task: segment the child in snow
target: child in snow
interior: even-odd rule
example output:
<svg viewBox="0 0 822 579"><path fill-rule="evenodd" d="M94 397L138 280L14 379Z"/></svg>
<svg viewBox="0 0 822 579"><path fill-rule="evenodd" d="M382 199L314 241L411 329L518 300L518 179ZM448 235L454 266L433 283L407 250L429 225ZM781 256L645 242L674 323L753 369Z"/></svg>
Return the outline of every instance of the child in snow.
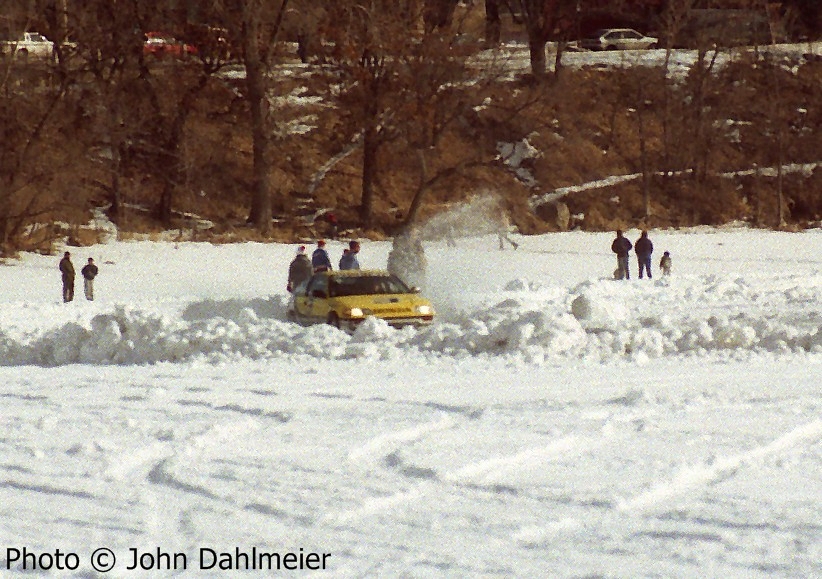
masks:
<svg viewBox="0 0 822 579"><path fill-rule="evenodd" d="M668 251L665 251L662 258L661 258L659 266L665 276L669 276L671 272L672 264L670 254Z"/></svg>

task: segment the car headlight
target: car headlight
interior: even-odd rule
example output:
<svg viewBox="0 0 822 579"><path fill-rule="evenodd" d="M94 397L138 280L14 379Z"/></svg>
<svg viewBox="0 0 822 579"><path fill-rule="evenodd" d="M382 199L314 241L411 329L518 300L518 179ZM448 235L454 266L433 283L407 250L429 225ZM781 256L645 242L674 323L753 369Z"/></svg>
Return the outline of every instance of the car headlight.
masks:
<svg viewBox="0 0 822 579"><path fill-rule="evenodd" d="M433 308L429 305L418 305L414 307L417 314L424 315L429 315L433 314Z"/></svg>
<svg viewBox="0 0 822 579"><path fill-rule="evenodd" d="M356 318L363 317L363 313L362 309L357 307L354 307L347 310L349 317Z"/></svg>

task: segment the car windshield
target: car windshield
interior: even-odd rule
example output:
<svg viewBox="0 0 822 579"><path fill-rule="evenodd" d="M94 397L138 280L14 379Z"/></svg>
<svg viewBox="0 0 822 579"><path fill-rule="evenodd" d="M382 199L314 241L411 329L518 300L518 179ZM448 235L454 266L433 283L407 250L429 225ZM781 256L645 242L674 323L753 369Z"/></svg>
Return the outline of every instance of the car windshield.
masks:
<svg viewBox="0 0 822 579"><path fill-rule="evenodd" d="M330 280L329 291L330 297L356 296L363 295L397 294L410 293L409 289L404 283L394 276L381 275L363 276L335 276Z"/></svg>

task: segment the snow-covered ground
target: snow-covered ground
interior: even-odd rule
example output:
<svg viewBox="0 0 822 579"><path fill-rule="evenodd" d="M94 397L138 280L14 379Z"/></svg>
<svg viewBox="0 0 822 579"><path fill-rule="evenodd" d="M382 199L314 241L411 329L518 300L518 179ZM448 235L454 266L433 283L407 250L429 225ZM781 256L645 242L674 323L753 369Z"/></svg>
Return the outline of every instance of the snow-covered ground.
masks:
<svg viewBox="0 0 822 579"><path fill-rule="evenodd" d="M685 49L654 49L648 50L576 51L568 50L563 53L561 65L572 68L591 67L606 67L610 68L639 66L656 67L666 67L670 78L683 80L700 57L697 50ZM501 70L513 75L530 70L530 57L527 43L511 42L496 49L483 51L471 61L497 74ZM707 56L708 61L716 56L716 64L721 66L755 50L761 53L766 52L778 58L801 59L807 55L816 56L822 54L822 42L806 42L804 43L778 44L756 47L738 47L719 49L715 56L710 50ZM556 55L556 46L551 43L546 46L548 66L552 66Z"/></svg>
<svg viewBox="0 0 822 579"><path fill-rule="evenodd" d="M429 271L426 292L439 311L433 327L398 331L370 319L352 336L327 326L299 327L285 321L285 276L295 245L118 242L71 250L76 268L93 256L100 267L95 302L84 301L80 282L74 303L62 304L56 257L28 255L0 266L0 421L0 576L24 573L20 554L76 553L77 569L43 572L53 576L99 577L90 558L103 547L117 558L112 577L227 577L209 554L249 553L303 554L309 568L328 552L325 569L287 571L284 575L343 577L820 577L822 566L822 232L781 233L732 228L652 231L656 265L664 249L673 255L674 275L638 281L633 258L630 282L609 280L615 265L608 234L575 232L518 238L520 249L499 251L495 235L460 239L456 248L439 241L425 242ZM385 267L389 242L363 242L362 265ZM132 548L145 553L141 566L131 570ZM336 262L344 243L330 242ZM274 575L258 568L245 576Z"/></svg>

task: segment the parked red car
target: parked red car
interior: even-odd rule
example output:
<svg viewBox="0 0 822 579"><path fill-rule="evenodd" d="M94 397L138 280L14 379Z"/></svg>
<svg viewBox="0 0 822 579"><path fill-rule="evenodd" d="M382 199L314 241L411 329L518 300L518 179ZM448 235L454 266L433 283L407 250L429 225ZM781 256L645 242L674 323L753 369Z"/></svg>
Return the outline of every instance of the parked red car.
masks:
<svg viewBox="0 0 822 579"><path fill-rule="evenodd" d="M181 41L177 39L172 35L159 32L145 32L146 39L143 46L143 54L153 56L159 58L169 57L181 58L197 54L197 48Z"/></svg>

